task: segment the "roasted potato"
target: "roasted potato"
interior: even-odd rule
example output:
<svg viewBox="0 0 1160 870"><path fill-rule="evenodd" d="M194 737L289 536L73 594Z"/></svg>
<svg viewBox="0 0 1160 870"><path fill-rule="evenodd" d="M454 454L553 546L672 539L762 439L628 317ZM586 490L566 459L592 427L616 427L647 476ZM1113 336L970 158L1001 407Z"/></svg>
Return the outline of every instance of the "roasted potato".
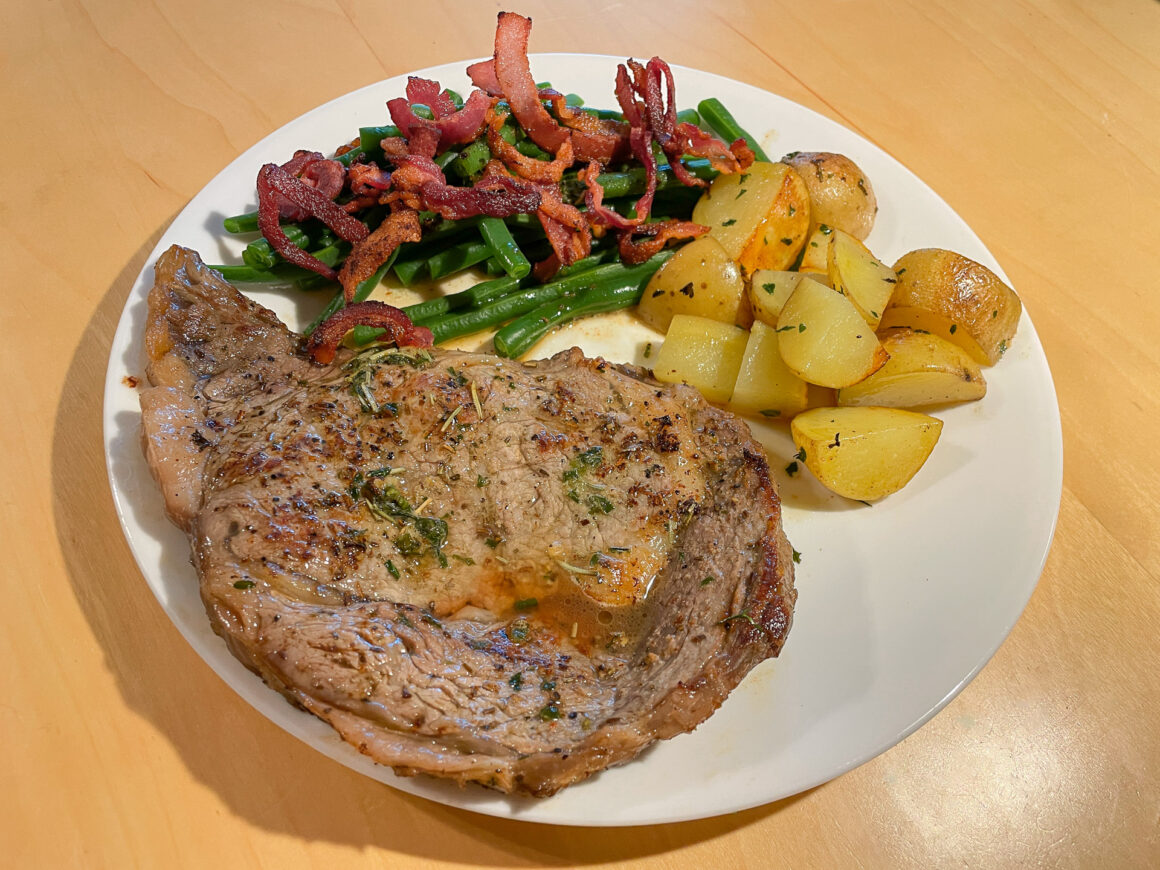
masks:
<svg viewBox="0 0 1160 870"><path fill-rule="evenodd" d="M749 300L754 319L776 328L782 307L804 275L798 272L777 270L757 270L751 277L749 284Z"/></svg>
<svg viewBox="0 0 1160 870"><path fill-rule="evenodd" d="M879 261L859 240L839 229L834 229L830 238L827 261L827 268L832 288L850 298L871 327L876 329L889 303L898 279L894 271Z"/></svg>
<svg viewBox="0 0 1160 870"><path fill-rule="evenodd" d="M885 365L861 382L837 391L838 405L871 405L910 408L928 405L977 400L986 394L986 383L978 363L962 348L934 335L901 329L879 337L889 357Z"/></svg>
<svg viewBox="0 0 1160 870"><path fill-rule="evenodd" d="M963 255L940 249L920 249L904 255L894 266L898 279L891 302L880 324L882 328L902 326L930 332L961 346L983 365L993 365L1007 349L1016 331L1022 308L1017 294L987 268Z"/></svg>
<svg viewBox="0 0 1160 870"><path fill-rule="evenodd" d="M930 455L941 434L942 421L920 413L894 408L872 407L844 407L840 408L815 408L798 414L791 422L791 435L804 463L822 484L839 495L863 501L877 500L899 490L911 480Z"/></svg>
<svg viewBox="0 0 1160 870"><path fill-rule="evenodd" d="M755 321L750 332L730 402L730 408L738 413L774 417L789 417L807 408L807 384L790 370L781 357L778 345L779 337L776 329L760 321Z"/></svg>
<svg viewBox="0 0 1160 870"><path fill-rule="evenodd" d="M664 332L675 314L694 315L748 328L752 318L744 282L739 268L715 238L707 235L696 239L679 249L651 278L639 303L638 312L643 320L658 331Z"/></svg>
<svg viewBox="0 0 1160 870"><path fill-rule="evenodd" d="M810 198L812 227L823 225L842 230L863 241L870 234L877 212L876 198L869 181L856 164L844 155L827 152L793 152L782 160L794 168L807 186Z"/></svg>
<svg viewBox="0 0 1160 870"><path fill-rule="evenodd" d="M795 263L804 243L810 226L809 195L805 183L787 164L758 162L744 172L717 176L694 208L692 218L694 222L710 227L710 234L719 241L729 256L749 275L759 269L786 269Z"/></svg>
<svg viewBox="0 0 1160 870"><path fill-rule="evenodd" d="M830 242L833 230L830 226L823 224L813 228L803 248L801 260L798 265L798 271L808 274L820 282L829 284L828 265L828 258Z"/></svg>
<svg viewBox="0 0 1160 870"><path fill-rule="evenodd" d="M748 334L746 330L720 321L696 316L678 314L673 316L664 342L659 350L653 370L657 380L672 383L683 382L697 389L708 400L721 403L729 401L746 349Z"/></svg>
<svg viewBox="0 0 1160 870"><path fill-rule="evenodd" d="M875 335L851 300L845 296L806 277L802 278L782 308L778 321L779 345L782 356L789 368L802 379L821 386L837 388L845 387L862 380L880 368L887 361L887 355Z"/></svg>

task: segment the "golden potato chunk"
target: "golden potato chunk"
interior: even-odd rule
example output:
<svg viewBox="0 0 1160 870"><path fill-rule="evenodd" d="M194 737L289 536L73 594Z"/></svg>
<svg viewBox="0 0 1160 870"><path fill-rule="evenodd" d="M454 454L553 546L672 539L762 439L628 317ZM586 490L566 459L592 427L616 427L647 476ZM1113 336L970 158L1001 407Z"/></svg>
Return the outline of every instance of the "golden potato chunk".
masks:
<svg viewBox="0 0 1160 870"><path fill-rule="evenodd" d="M868 179L856 164L844 155L828 152L794 152L782 160L793 167L807 186L810 198L812 226L826 225L846 232L862 241L870 234L877 212L876 197Z"/></svg>
<svg viewBox="0 0 1160 870"><path fill-rule="evenodd" d="M748 274L760 269L786 269L796 261L810 227L808 190L799 176L785 164L754 163L746 172L717 176L693 210L692 221L711 227L710 234L719 241L729 256Z"/></svg>
<svg viewBox="0 0 1160 870"><path fill-rule="evenodd" d="M803 276L799 272L776 270L758 270L752 274L749 286L750 307L754 318L776 328L781 309Z"/></svg>
<svg viewBox="0 0 1160 870"><path fill-rule="evenodd" d="M829 225L823 224L813 228L803 248L801 260L797 267L800 272L807 273L820 282L829 283L828 266L828 259L830 239L834 230Z"/></svg>
<svg viewBox="0 0 1160 870"><path fill-rule="evenodd" d="M760 321L755 321L750 332L730 403L730 408L738 413L774 417L789 417L807 408L807 384L788 368L781 356L778 345L779 337L776 329Z"/></svg>
<svg viewBox="0 0 1160 870"><path fill-rule="evenodd" d="M653 371L656 378L662 382L675 383L682 382L696 388L707 400L723 403L730 399L745 352L748 336L747 330L715 320L696 316L677 314L671 320L666 338L659 351Z"/></svg>
<svg viewBox="0 0 1160 870"><path fill-rule="evenodd" d="M790 370L806 381L825 387L841 388L859 382L881 367L887 361L887 354L851 299L804 276L782 308L778 321L779 345L782 356Z"/></svg>
<svg viewBox="0 0 1160 870"><path fill-rule="evenodd" d="M898 280L894 271L882 263L857 239L842 230L834 229L830 241L827 260L827 268L832 288L850 298L871 327L876 329L889 303Z"/></svg>
<svg viewBox="0 0 1160 870"><path fill-rule="evenodd" d="M906 254L893 266L898 278L890 306L880 326L907 326L916 330L924 329L959 345L985 366L994 364L1007 349L1017 329L1022 309L1018 295L986 267L962 255L942 249L921 249ZM914 313L929 312L930 317Z"/></svg>
<svg viewBox="0 0 1160 870"><path fill-rule="evenodd" d="M986 383L978 363L962 348L936 336L904 329L879 337L889 357L884 366L864 380L837 392L837 404L842 405L872 405L908 408L981 399L986 393Z"/></svg>
<svg viewBox="0 0 1160 870"><path fill-rule="evenodd" d="M791 422L791 435L800 452L798 456L822 484L835 493L856 500L873 501L898 491L910 481L927 460L941 434L942 421L920 413L894 408L872 407L842 407L838 408L816 408L798 414Z"/></svg>
<svg viewBox="0 0 1160 870"><path fill-rule="evenodd" d="M752 319L744 282L739 268L715 238L705 235L692 241L682 247L654 273L645 289L638 307L639 316L654 329L665 333L674 314L684 314L704 317L747 328Z"/></svg>

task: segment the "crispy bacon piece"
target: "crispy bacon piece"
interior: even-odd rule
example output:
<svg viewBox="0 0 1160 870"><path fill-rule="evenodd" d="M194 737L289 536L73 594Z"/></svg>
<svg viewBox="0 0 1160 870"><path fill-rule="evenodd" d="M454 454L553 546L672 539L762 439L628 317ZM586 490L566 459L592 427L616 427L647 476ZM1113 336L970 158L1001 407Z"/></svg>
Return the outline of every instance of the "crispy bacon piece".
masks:
<svg viewBox="0 0 1160 870"><path fill-rule="evenodd" d="M570 265L590 254L592 238L586 217L578 208L562 201L557 185L539 185L542 199L537 215L555 255L560 265Z"/></svg>
<svg viewBox="0 0 1160 870"><path fill-rule="evenodd" d="M625 263L634 264L642 263L655 255L671 240L695 238L709 231L709 227L691 222L672 219L638 226L630 232L622 232L618 238L618 248L621 258ZM643 240L635 241L633 234L645 236Z"/></svg>
<svg viewBox="0 0 1160 870"><path fill-rule="evenodd" d="M467 66L466 72L474 85L492 97L502 97L502 88L496 76L494 57Z"/></svg>
<svg viewBox="0 0 1160 870"><path fill-rule="evenodd" d="M277 196L280 195L312 216L317 217L342 238L353 243L367 238L368 231L365 225L328 199L316 189L307 185L276 164L266 164L259 171L257 179L259 214L259 229L270 244L286 261L315 272L332 280L337 276L334 270L307 252L298 248L287 237L280 227L280 211Z"/></svg>
<svg viewBox="0 0 1160 870"><path fill-rule="evenodd" d="M549 101L557 120L572 131L571 138L576 160L581 161L596 160L604 166L615 160L625 159L630 149L628 137L629 125L624 122L598 118L584 111L575 110L567 105L565 96L552 88L540 89L540 97Z"/></svg>
<svg viewBox="0 0 1160 870"><path fill-rule="evenodd" d="M406 98L411 105L422 104L430 108L436 119L447 117L457 111L456 107L450 96L440 86L438 82L415 76L409 76L406 88Z"/></svg>
<svg viewBox="0 0 1160 870"><path fill-rule="evenodd" d="M409 77L406 97L393 98L387 104L392 121L406 139L411 152L433 156L453 145L471 142L477 137L483 128L488 110L494 101L480 90L472 91L462 109L457 109L451 99L437 82L417 77ZM421 118L412 110L415 104L427 105L433 112L435 120Z"/></svg>
<svg viewBox="0 0 1160 870"><path fill-rule="evenodd" d="M508 168L521 177L542 184L548 183L559 184L564 172L573 164L573 152L571 139L567 139L563 142L552 161L544 161L522 154L515 146L503 139L500 131L507 117L506 113L493 112L489 112L487 139L492 154L499 158Z"/></svg>
<svg viewBox="0 0 1160 870"><path fill-rule="evenodd" d="M568 130L560 126L544 108L530 70L527 50L532 20L511 12L500 12L495 36L494 75L516 118L531 140L554 155L570 135Z"/></svg>
<svg viewBox="0 0 1160 870"><path fill-rule="evenodd" d="M627 218L603 205L604 190L598 179L600 165L595 161L590 161L587 167L583 172L583 179L586 185L585 202L587 208L589 221L593 226L608 227L627 231L642 222L640 218Z"/></svg>
<svg viewBox="0 0 1160 870"><path fill-rule="evenodd" d="M416 242L421 240L421 229L417 214L413 209L399 208L389 215L375 231L353 247L337 276L343 288L345 302L349 304L353 299L358 285L371 276L399 245L405 242Z"/></svg>
<svg viewBox="0 0 1160 870"><path fill-rule="evenodd" d="M325 364L333 363L338 346L348 331L358 325L377 327L387 330L378 340L395 343L400 346L430 347L434 343L430 329L415 326L403 311L376 300L353 304L341 309L317 327L308 340L306 349L316 363Z"/></svg>
<svg viewBox="0 0 1160 870"><path fill-rule="evenodd" d="M334 200L342 190L345 180L345 167L336 160L328 160L320 153L300 149L281 167L290 174L298 178L305 184L316 189L328 199ZM280 195L275 198L278 202L281 217L286 220L298 222L307 218L310 213Z"/></svg>

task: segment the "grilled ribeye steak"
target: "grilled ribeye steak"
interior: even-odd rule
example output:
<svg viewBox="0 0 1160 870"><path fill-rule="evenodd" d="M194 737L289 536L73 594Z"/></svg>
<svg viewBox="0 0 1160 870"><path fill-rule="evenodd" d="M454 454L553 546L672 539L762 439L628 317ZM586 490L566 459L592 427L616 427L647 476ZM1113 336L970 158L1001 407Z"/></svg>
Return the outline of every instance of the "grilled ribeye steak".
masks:
<svg viewBox="0 0 1160 870"><path fill-rule="evenodd" d="M174 246L158 261L146 332L149 387L142 394L144 446L171 519L189 534L203 599L213 627L237 657L287 698L327 721L361 752L403 774L426 773L518 793L546 795L703 722L755 665L779 652L790 626L795 595L790 547L781 529L779 499L763 455L742 422L710 406L693 389L657 385L642 372L570 352L526 364L478 353L375 347L319 367L301 353L302 339L203 265L195 253Z"/></svg>

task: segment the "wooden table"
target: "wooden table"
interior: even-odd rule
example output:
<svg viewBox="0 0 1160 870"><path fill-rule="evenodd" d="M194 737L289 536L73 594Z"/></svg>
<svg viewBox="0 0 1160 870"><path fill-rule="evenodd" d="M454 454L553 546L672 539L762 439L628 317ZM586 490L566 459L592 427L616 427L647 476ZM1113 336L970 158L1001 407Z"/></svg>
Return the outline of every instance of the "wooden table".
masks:
<svg viewBox="0 0 1160 870"><path fill-rule="evenodd" d="M497 6L479 3L397 4L355 1L302 3L56 1L7 5L3 42L3 385L11 426L2 455L3 575L0 844L8 866L172 867L727 866L1154 866L1160 862L1160 506L1160 464L1153 439L1160 436L1160 217L1160 5L1149 0L797 3L523 4L536 21L533 49L662 57L752 83L833 117L884 148L933 186L977 231L1005 268L1035 320L1054 373L1064 426L1065 486L1054 546L1030 606L992 662L943 713L903 743L840 779L788 800L723 818L648 828L599 830L554 828L486 818L413 798L353 773L283 733L244 704L187 646L148 591L120 531L106 482L100 427L103 376L111 337L127 293L159 235L186 202L243 149L305 110L363 85L413 69L487 53Z"/></svg>

